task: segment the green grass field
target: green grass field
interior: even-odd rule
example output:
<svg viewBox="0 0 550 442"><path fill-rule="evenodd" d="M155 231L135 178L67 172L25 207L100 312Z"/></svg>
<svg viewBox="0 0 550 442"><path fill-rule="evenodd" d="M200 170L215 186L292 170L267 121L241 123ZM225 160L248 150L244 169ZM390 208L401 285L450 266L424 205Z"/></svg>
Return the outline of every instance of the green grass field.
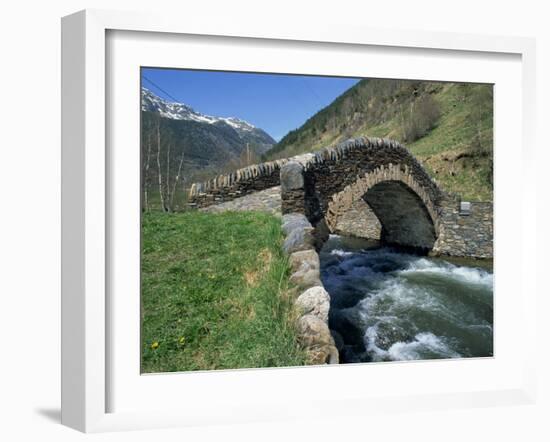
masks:
<svg viewBox="0 0 550 442"><path fill-rule="evenodd" d="M288 286L288 263L281 251L282 234L279 219L263 213L251 212L212 214L193 212L166 214L158 212L144 213L142 220L142 373L304 365L307 357L297 344L290 290Z"/></svg>

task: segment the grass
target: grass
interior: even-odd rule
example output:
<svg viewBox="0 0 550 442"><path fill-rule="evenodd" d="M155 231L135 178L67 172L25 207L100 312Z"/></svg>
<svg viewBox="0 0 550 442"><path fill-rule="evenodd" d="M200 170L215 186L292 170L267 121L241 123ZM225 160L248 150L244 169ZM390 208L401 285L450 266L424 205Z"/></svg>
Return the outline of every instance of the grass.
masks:
<svg viewBox="0 0 550 442"><path fill-rule="evenodd" d="M470 117L474 107L471 98L465 97L464 90L454 84L447 84L434 97L442 110L442 114L436 126L424 136L407 146L417 159L421 161L428 172L444 190L454 193L459 193L464 200L477 201L491 201L493 197L493 191L490 179L493 147L492 142L493 135L492 112L485 112L477 122ZM361 127L353 136L359 136L365 133L371 136L385 137L399 139L399 125L394 119L375 127ZM471 152L471 144L479 129L480 141L486 150L481 156L477 153L464 156L458 154ZM486 93L486 85L468 85L468 93L470 97L478 93Z"/></svg>
<svg viewBox="0 0 550 442"><path fill-rule="evenodd" d="M256 212L228 212L220 214L193 212L167 214L158 212L144 213L142 221L142 367L144 373L260 367L293 366L306 364L306 356L297 343L292 306L288 284L288 262L282 254L280 246L282 238L279 219L270 215Z"/></svg>

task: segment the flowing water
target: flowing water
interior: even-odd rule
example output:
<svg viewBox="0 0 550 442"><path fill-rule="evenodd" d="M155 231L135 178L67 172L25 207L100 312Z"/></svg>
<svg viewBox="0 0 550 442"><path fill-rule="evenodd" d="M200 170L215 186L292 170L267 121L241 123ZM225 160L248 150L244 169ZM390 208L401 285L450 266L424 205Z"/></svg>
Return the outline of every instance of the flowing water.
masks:
<svg viewBox="0 0 550 442"><path fill-rule="evenodd" d="M448 260L432 258L405 253L386 247L373 248L372 244L365 241L331 235L321 252L322 280L331 297L331 305L329 323L340 351L341 363L360 362L469 357L487 357L493 355L493 283L492 264L478 261L462 260L459 264Z"/></svg>

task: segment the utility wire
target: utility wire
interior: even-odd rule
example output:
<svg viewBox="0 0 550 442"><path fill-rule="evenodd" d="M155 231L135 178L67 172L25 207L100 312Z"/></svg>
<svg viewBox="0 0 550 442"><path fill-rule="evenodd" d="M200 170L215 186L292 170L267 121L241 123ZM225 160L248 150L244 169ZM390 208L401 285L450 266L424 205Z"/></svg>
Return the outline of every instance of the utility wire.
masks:
<svg viewBox="0 0 550 442"><path fill-rule="evenodd" d="M167 96L175 102L178 103L182 102L181 101L177 99L163 89L154 82L144 75L142 73L142 78L152 85L152 86L156 88Z"/></svg>
<svg viewBox="0 0 550 442"><path fill-rule="evenodd" d="M303 77L299 76L300 79L302 83L311 93L317 103L318 107L319 105L319 110L323 108L323 102L317 93L313 88L309 82L305 80L304 79Z"/></svg>

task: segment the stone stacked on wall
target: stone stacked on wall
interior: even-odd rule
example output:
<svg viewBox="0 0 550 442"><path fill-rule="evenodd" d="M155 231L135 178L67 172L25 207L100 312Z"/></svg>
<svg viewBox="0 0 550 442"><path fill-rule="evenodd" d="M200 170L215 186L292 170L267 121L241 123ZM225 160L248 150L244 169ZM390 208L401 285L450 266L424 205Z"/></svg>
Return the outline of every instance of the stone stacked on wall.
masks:
<svg viewBox="0 0 550 442"><path fill-rule="evenodd" d="M230 201L248 194L280 185L280 167L289 161L287 159L283 159L249 166L228 174L218 176L208 181L200 183L194 183L191 187L189 194L188 203L189 207L201 208Z"/></svg>
<svg viewBox="0 0 550 442"><path fill-rule="evenodd" d="M440 229L438 238L431 253L435 255L442 255L481 258L493 258L493 202L471 202L469 214L461 214L460 207L460 198L455 195L447 195L441 203L440 220Z"/></svg>
<svg viewBox="0 0 550 442"><path fill-rule="evenodd" d="M295 299L294 303L298 318L296 323L299 342L306 351L310 364L338 364L339 357L334 340L328 326L328 317L330 306L330 296L323 286L320 277L320 259L314 245L314 228L303 214L294 213L283 216L282 226L285 237L283 249L288 256L292 273L289 280L297 287L298 295Z"/></svg>

